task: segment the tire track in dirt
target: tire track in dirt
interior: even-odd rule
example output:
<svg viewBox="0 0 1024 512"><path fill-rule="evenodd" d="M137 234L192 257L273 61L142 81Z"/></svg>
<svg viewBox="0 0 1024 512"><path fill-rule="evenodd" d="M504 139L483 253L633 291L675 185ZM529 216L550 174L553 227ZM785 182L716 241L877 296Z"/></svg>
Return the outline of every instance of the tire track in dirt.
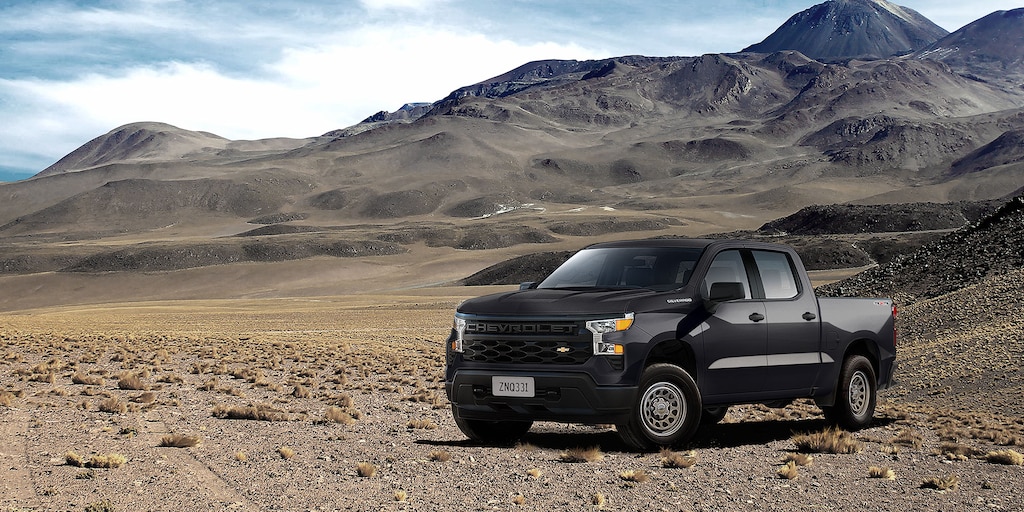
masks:
<svg viewBox="0 0 1024 512"><path fill-rule="evenodd" d="M40 506L36 493L31 473L28 466L27 443L27 432L30 413L19 409L8 408L4 414L0 416L0 476L0 494L6 511L9 506L13 511L22 508L34 509Z"/></svg>
<svg viewBox="0 0 1024 512"><path fill-rule="evenodd" d="M166 462L188 477L189 486L193 487L191 494L183 491L182 495L193 494L205 497L207 508L218 509L262 510L263 508L236 491L232 484L194 455L189 448L160 448L162 456L166 456ZM175 433L168 426L159 412L151 411L139 417L139 436L135 438L149 446L158 446L163 436ZM201 503L194 503L190 506L199 509L203 508Z"/></svg>

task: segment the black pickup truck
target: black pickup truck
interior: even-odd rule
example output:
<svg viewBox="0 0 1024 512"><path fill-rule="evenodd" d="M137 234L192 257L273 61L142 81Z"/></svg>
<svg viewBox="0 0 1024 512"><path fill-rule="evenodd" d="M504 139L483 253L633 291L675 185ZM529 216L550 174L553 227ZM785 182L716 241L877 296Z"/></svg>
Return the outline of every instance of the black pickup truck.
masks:
<svg viewBox="0 0 1024 512"><path fill-rule="evenodd" d="M789 246L741 240L650 240L599 243L581 250L539 283L524 283L519 290L471 299L458 306L447 347L446 390L457 426L472 440L490 444L511 443L526 433L534 420L614 425L623 440L640 451L685 443L701 424L721 421L730 405L755 402L780 407L797 398L812 398L830 420L847 429L863 428L872 421L877 391L889 387L894 372L896 307L889 298L816 298L799 256Z"/></svg>

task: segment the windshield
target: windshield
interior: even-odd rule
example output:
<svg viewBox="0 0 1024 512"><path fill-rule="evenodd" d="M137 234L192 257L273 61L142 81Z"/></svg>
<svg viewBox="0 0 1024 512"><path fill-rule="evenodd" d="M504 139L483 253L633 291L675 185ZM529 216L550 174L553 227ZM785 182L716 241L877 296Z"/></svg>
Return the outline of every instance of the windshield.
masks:
<svg viewBox="0 0 1024 512"><path fill-rule="evenodd" d="M645 288L657 291L665 291L677 289L686 285L702 252L700 248L632 247L600 248L582 250L570 258L539 284L537 288Z"/></svg>

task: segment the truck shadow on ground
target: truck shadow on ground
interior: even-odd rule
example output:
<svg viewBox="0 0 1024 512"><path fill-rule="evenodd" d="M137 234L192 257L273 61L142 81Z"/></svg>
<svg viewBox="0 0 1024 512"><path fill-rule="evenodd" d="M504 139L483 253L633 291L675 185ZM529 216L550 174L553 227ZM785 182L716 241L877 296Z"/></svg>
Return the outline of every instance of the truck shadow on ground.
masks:
<svg viewBox="0 0 1024 512"><path fill-rule="evenodd" d="M688 444L675 448L680 450L695 449L733 448L751 445L758 445L791 439L795 435L822 431L832 425L821 417L794 420L778 420L748 421L702 426ZM620 440L614 429L609 427L567 427L554 423L538 423L519 443L543 449L558 450L596 446L607 452L627 452L634 451ZM419 440L417 444L449 446L484 446L465 439L455 440ZM870 428L883 427L895 421L889 418L875 418Z"/></svg>

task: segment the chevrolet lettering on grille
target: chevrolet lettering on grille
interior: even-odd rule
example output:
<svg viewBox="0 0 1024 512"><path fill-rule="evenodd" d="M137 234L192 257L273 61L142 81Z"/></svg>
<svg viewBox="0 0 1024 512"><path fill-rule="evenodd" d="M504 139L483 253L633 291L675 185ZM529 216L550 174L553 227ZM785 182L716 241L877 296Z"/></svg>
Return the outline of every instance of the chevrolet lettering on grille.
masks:
<svg viewBox="0 0 1024 512"><path fill-rule="evenodd" d="M471 323L466 323L465 332L471 334L526 334L549 335L570 335L574 333L575 325L542 324L524 323L511 324L509 323Z"/></svg>

